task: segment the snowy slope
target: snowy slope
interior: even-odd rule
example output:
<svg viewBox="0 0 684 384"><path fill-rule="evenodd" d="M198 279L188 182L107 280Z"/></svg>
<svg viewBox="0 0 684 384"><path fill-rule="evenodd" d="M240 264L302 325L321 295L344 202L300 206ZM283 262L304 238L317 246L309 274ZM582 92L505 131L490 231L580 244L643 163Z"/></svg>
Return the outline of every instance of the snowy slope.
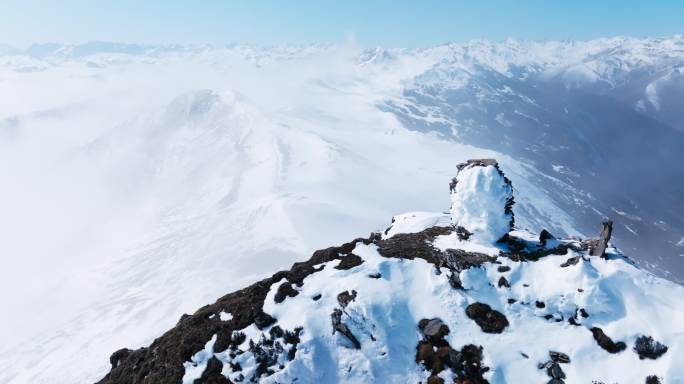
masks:
<svg viewBox="0 0 684 384"><path fill-rule="evenodd" d="M596 57L602 78L624 74L651 68L679 68L681 37L657 40L611 39L580 43L477 42L413 50L401 49L360 51L352 47L313 46L260 48L240 46L223 47L139 46L102 43L80 46L36 46L25 52L5 48L0 56L0 211L0 254L11 255L0 273L3 310L0 314L0 382L65 383L93 381L107 371L107 356L116 348L142 346L174 323L180 313L191 311L218 296L284 268L314 250L386 226L388 217L403 210L438 211L448 209L449 199L444 182L452 177L456 164L470 157L496 157L507 175L516 181L516 226L537 232L544 228L564 237L594 232L598 218L585 214L594 208L640 233L661 219L617 205L579 184L573 175L587 171L559 161L549 165L535 157L465 135L450 135L438 129L421 129L414 121L441 125L464 124L491 114L468 116L449 114L457 99L447 99L439 107L416 99L411 92L430 92L431 101L455 85L460 75L448 72L429 87L422 84L444 68L460 68L464 61L454 53L465 49L504 74L518 70L550 74L570 57ZM677 108L666 109L679 88L677 74L664 74L648 93L624 101L632 109L665 123L677 121ZM675 217L681 217L680 200L664 197L659 213L669 204L669 215L656 230L681 240ZM523 149L536 140L522 134L511 146ZM629 232L617 221L615 235L620 241ZM635 253L644 264L661 253ZM480 82L490 81L469 69L465 71ZM661 114L654 114L650 100L657 100ZM642 246L665 243L649 237ZM488 100L488 95L477 93L472 100ZM655 181L662 174L651 169ZM583 210L567 209L575 203Z"/></svg>
<svg viewBox="0 0 684 384"><path fill-rule="evenodd" d="M147 349L117 351L112 370L102 383L139 383L142 376L152 380L178 380L190 384L241 382L281 383L286 382L317 383L419 382L496 383L544 382L557 383L644 383L649 376L653 382L676 383L684 381L683 287L646 273L612 247L603 255L594 253L595 243L544 237L543 244L530 232L513 230L503 242L476 235L466 239L450 225L439 219L449 215L434 213L432 223L423 215L404 214L380 239L378 235L314 253L313 258L246 289L233 293L179 321L178 325ZM509 182L504 182L495 166L467 166L457 179L470 200L476 195L487 201L477 205L492 223L502 223L510 231ZM466 230L477 234L478 222L459 220ZM188 358L178 361L179 352Z"/></svg>
<svg viewBox="0 0 684 384"><path fill-rule="evenodd" d="M457 163L469 157L498 157L506 169L524 179L542 177L531 167L499 154L404 129L393 116L376 108L377 102L396 90L400 77L375 76L373 67L357 74L356 53L343 51L258 68L250 60L224 58L220 67L202 57L188 63L113 64L103 68L92 68L77 60L39 73L7 72L3 90L17 92L11 103L38 111L17 114L3 120L2 159L2 215L0 226L7 239L1 243L2 254L16 255L0 277L3 292L22 291L22 295L7 294L4 300L0 381L14 383L68 383L93 381L107 369L107 358L114 348L147 344L154 335L172 326L178 315L289 264L315 249L385 226L387 218L407 207L436 211L449 204L440 181L451 175ZM530 184L521 187L521 205L529 214L519 224L537 228L545 226L572 231L573 220L548 200L545 192ZM54 89L64 90L59 98L41 94ZM81 361L64 367L63 361Z"/></svg>

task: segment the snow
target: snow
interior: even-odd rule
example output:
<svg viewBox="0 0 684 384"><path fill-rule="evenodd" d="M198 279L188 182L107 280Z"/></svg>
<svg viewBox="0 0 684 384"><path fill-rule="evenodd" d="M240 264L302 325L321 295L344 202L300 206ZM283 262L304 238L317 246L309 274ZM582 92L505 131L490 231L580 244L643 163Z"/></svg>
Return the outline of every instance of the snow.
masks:
<svg viewBox="0 0 684 384"><path fill-rule="evenodd" d="M314 250L385 228L391 214L417 208L416 221L398 219L386 236L416 231L426 226L448 224L449 215L426 213L447 208L448 198L444 192L457 164L469 158L495 157L516 185L516 226L536 231L546 227L555 234L582 235L574 216L563 210L555 195L537 183L548 179L573 196L579 196L577 189L536 169L534 164L433 134L407 130L407 124L381 107L391 100L432 124L445 124L452 129L469 127L467 121L452 122L439 110L411 102L403 92L421 86L467 86L481 65L514 77L518 68L553 77L580 62L597 60L603 63L586 65L603 80L615 81L632 69L672 62L682 55L682 37L666 39L602 39L584 42L473 42L422 49L382 49L369 53L350 46L256 47L58 46L45 53L8 51L0 56L0 94L7 95L0 104L0 254L9 256L0 272L0 289L4 315L0 317L0 382L13 384L94 382L109 369L108 356L121 347L142 347L176 323L179 316L307 256ZM435 245L494 252L489 245L443 237ZM514 96L516 90L496 85L496 93ZM425 97L441 98L439 93L424 93Z"/></svg>
<svg viewBox="0 0 684 384"><path fill-rule="evenodd" d="M233 315L231 313L227 313L223 311L220 314L220 320L223 321L229 321L233 319Z"/></svg>
<svg viewBox="0 0 684 384"><path fill-rule="evenodd" d="M428 228L435 226L451 226L451 219L448 214L428 212L411 212L399 215L393 217L391 226L383 233L383 238L390 238L397 234L408 233L416 233Z"/></svg>
<svg viewBox="0 0 684 384"><path fill-rule="evenodd" d="M495 167L491 165L485 166L474 166L470 165L460 170L456 178L457 183L451 193L451 220L453 225L463 227L473 234L473 239L482 242L493 242L498 240L510 231L511 227L512 213L505 213L505 207L513 192L510 184L505 182L503 174Z"/></svg>
<svg viewBox="0 0 684 384"><path fill-rule="evenodd" d="M213 351L214 345L217 339L216 334L206 343L205 348L196 353L192 356L191 361L184 364L185 372L182 381L183 384L194 384L194 380L200 378L206 366L207 362L213 355Z"/></svg>
<svg viewBox="0 0 684 384"><path fill-rule="evenodd" d="M292 382L296 377L300 383L333 382L350 383L379 381L391 383L419 382L427 377L414 360L416 346L420 338L416 323L422 319L437 317L445 321L451 331L447 338L453 349L471 343L484 346L485 364L494 369L485 375L490 382L511 383L549 380L545 372L537 368L538 363L547 361L550 349L570 355L571 363L562 365L569 383L585 383L594 380L625 383L640 382L650 373L666 378L664 383L676 383L684 379L684 369L679 362L684 358L684 315L680 309L684 303L684 288L643 272L610 250L611 260L594 257L588 258L573 266L561 269L560 264L572 256L588 256L571 251L566 255L553 255L536 262L517 262L499 259L512 270L505 273L512 288L494 288L499 277L498 264L488 264L462 272L465 290L455 290L449 285L447 273L438 274L434 267L421 259L407 260L382 258L373 245L358 244L353 253L363 258L364 263L349 270L334 270L335 261L323 265L324 269L306 278L298 296L275 303L274 296L279 283L274 284L266 299L264 310L278 319L278 325L285 329L304 328L294 361L283 361L284 368L259 381L265 383ZM486 303L505 314L511 325L501 334L485 334L465 314L465 306L476 301ZM343 319L361 343L361 350L352 349L343 336L331 332L330 313L339 306L336 296L344 290L355 290L359 295L346 309ZM640 333L650 335L670 346L668 352L658 360L641 360L631 349ZM626 341L628 349L613 356L597 345L587 328L598 325L615 340ZM580 326L544 319L543 315L549 314L566 319L573 316L578 308L586 308L590 315ZM238 356L245 372L252 372L254 363L248 352ZM215 355L226 364L233 361L226 353ZM544 309L535 308L536 299L547 304ZM381 279L369 279L368 274L380 272ZM415 218L418 228L425 217L406 215ZM507 298L517 299L516 303L508 305ZM316 295L322 295L318 301L310 299ZM253 338L257 342L260 336L258 332Z"/></svg>

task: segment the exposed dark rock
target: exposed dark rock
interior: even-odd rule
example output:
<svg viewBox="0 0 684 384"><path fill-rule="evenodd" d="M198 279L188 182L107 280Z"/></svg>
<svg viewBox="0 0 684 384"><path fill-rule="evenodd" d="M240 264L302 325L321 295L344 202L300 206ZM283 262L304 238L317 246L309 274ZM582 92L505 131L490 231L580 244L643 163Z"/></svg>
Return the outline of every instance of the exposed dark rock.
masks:
<svg viewBox="0 0 684 384"><path fill-rule="evenodd" d="M468 240L472 235L472 233L470 232L465 228L461 226L457 226L456 228L456 232L457 236L460 240Z"/></svg>
<svg viewBox="0 0 684 384"><path fill-rule="evenodd" d="M253 354L256 365L254 375L251 381L257 381L260 377L273 375L274 371L271 367L274 367L277 363L279 354L282 353L282 348L280 344L273 343L272 340L267 340L263 339L256 343L252 340L250 340L249 347L249 351Z"/></svg>
<svg viewBox="0 0 684 384"><path fill-rule="evenodd" d="M607 220L602 223L602 230L598 239L593 240L589 242L589 254L592 256L598 256L605 257L605 252L608 246L612 233L612 227L613 223L612 220Z"/></svg>
<svg viewBox="0 0 684 384"><path fill-rule="evenodd" d="M455 289L464 289L462 282L460 278L460 273L457 271L453 271L449 276L449 282L451 287Z"/></svg>
<svg viewBox="0 0 684 384"><path fill-rule="evenodd" d="M565 364L570 362L570 358L566 354L554 351L550 351L549 353L551 360L538 364L538 368L546 370L547 375L552 379L547 383L564 383L563 380L566 376L559 363Z"/></svg>
<svg viewBox="0 0 684 384"><path fill-rule="evenodd" d="M510 285L508 281L505 277L501 276L499 280L498 281L498 287L503 287L510 288Z"/></svg>
<svg viewBox="0 0 684 384"><path fill-rule="evenodd" d="M376 273L372 273L367 275L369 278L378 279L382 277L382 275L378 272L374 272Z"/></svg>
<svg viewBox="0 0 684 384"><path fill-rule="evenodd" d="M640 359L656 359L660 357L668 351L668 347L660 342L656 341L651 337L642 335L636 339L635 345L633 349L638 354Z"/></svg>
<svg viewBox="0 0 684 384"><path fill-rule="evenodd" d="M317 301L323 296L321 294L317 294L313 296L312 299L312 300Z"/></svg>
<svg viewBox="0 0 684 384"><path fill-rule="evenodd" d="M564 263L563 263L559 266L566 268L564 267L568 267L572 265L576 265L579 261L579 256L569 257Z"/></svg>
<svg viewBox="0 0 684 384"><path fill-rule="evenodd" d="M338 332L347 338L352 344L355 349L360 349L361 345L357 338L353 334L347 325L343 323L341 319L343 313L341 309L335 308L331 315L331 319L332 323L333 333Z"/></svg>
<svg viewBox="0 0 684 384"><path fill-rule="evenodd" d="M449 361L449 356L450 348L448 344L438 347L427 341L420 341L417 346L416 355L416 362L424 365L426 369L432 372L434 377L440 372L444 370Z"/></svg>
<svg viewBox="0 0 684 384"><path fill-rule="evenodd" d="M295 290L289 282L284 282L279 286L274 298L275 303L280 303L284 301L286 297L295 297L300 293L296 290Z"/></svg>
<svg viewBox="0 0 684 384"><path fill-rule="evenodd" d="M502 252L501 256L509 258L514 261L536 261L543 257L550 255L566 255L569 249L580 250L577 246L571 243L560 243L556 246L552 248L537 245L524 240L509 235L502 238L499 242L508 246L508 251Z"/></svg>
<svg viewBox="0 0 684 384"><path fill-rule="evenodd" d="M580 308L579 311L580 316L582 316L584 318L588 318L589 316L588 312L583 308Z"/></svg>
<svg viewBox="0 0 684 384"><path fill-rule="evenodd" d="M516 302L518 300L511 298L510 297L507 301L508 304L512 304Z"/></svg>
<svg viewBox="0 0 684 384"><path fill-rule="evenodd" d="M422 319L419 323L418 326L425 339L429 341L434 344L439 344L439 341L444 339L443 338L449 333L449 329L447 325L443 323L440 319L435 318L430 320L426 319Z"/></svg>
<svg viewBox="0 0 684 384"><path fill-rule="evenodd" d="M129 356L132 351L131 350L126 348L121 348L123 349L118 350L111 355L110 358L110 363L112 366L112 368L116 368L122 360L124 360Z"/></svg>
<svg viewBox="0 0 684 384"><path fill-rule="evenodd" d="M242 373L243 369L239 362L233 361L228 361L228 367L221 367L209 360L205 372L214 372L209 378L216 381L206 381L208 382L225 384L226 383L247 381L258 382L261 377L269 376L285 368L284 364L279 363L284 356L289 360L293 360L299 341L299 334L303 329L299 327L292 330L284 330L276 324L266 333L262 333L258 340L249 339L247 349L242 345L247 337L242 333L237 331L233 334L235 341L231 344L228 356L232 359L244 353L251 353L255 366L255 368L247 379ZM227 375L239 373L233 376L233 382L222 377L221 371L226 371Z"/></svg>
<svg viewBox="0 0 684 384"><path fill-rule="evenodd" d="M550 240L554 240L555 238L552 234L545 229L543 229L540 234L539 237L540 246L545 247L548 241Z"/></svg>
<svg viewBox="0 0 684 384"><path fill-rule="evenodd" d="M488 367L482 365L483 353L483 348L471 344L467 344L452 359L455 364L454 370L455 370L457 377L457 383L468 384L488 384L489 382L483 378L483 374L490 370Z"/></svg>
<svg viewBox="0 0 684 384"><path fill-rule="evenodd" d="M272 339L282 338L284 336L284 332L280 326L276 325L269 330L269 333Z"/></svg>
<svg viewBox="0 0 684 384"><path fill-rule="evenodd" d="M300 342L300 334L304 328L298 327L292 331L286 330L283 337L283 341L288 344L293 345L288 352L288 360L290 361L294 359L297 349L297 347Z"/></svg>
<svg viewBox="0 0 684 384"><path fill-rule="evenodd" d="M223 367L223 363L214 356L213 355L208 361L205 369L200 378L195 380L193 384L229 384L232 383L221 374Z"/></svg>
<svg viewBox="0 0 684 384"><path fill-rule="evenodd" d="M416 350L416 362L423 365L431 373L427 383L444 383L437 375L448 367L456 376L456 383L484 384L489 383L481 376L490 369L482 365L482 348L474 345L466 345L459 351L453 349L445 339L450 329L439 319L423 319L419 322L418 327L423 335L423 339L418 344Z"/></svg>
<svg viewBox="0 0 684 384"><path fill-rule="evenodd" d="M621 352L626 349L626 344L621 341L616 343L609 337L605 334L601 328L597 327L590 328L594 338L600 347L608 352L613 354Z"/></svg>
<svg viewBox="0 0 684 384"><path fill-rule="evenodd" d="M376 242L380 255L384 257L391 258L411 259L418 258L423 259L433 264L438 267L442 265L442 252L431 245L435 237L452 233L454 229L451 227L432 227L417 233L407 233L397 234L388 239L380 240Z"/></svg>
<svg viewBox="0 0 684 384"><path fill-rule="evenodd" d="M547 375L554 379L563 379L567 376L565 374L558 363L554 362L552 362L552 363L547 369Z"/></svg>
<svg viewBox="0 0 684 384"><path fill-rule="evenodd" d="M495 262L497 257L475 252L467 252L462 250L452 249L447 249L444 255L442 253L442 262L440 266L448 268L451 270L459 272L474 267L478 267L487 262Z"/></svg>
<svg viewBox="0 0 684 384"><path fill-rule="evenodd" d="M306 277L321 270L320 264L334 260L338 260L344 255L350 254L358 243L369 244L380 239L378 234L372 234L368 239L359 238L337 247L331 247L314 252L311 258L304 262L295 263L290 270L278 272L268 278L220 298L213 304L203 307L193 314L182 316L176 326L157 339L149 346L125 353L117 351L112 356L112 362L116 364L107 375L97 383L104 384L124 384L175 383L180 382L184 374L183 363L189 361L194 354L203 349L213 335L218 335L213 351L218 352L241 345L234 338L234 331L240 330L252 324L265 328L275 323L275 319L262 311L264 301L272 285L285 278L290 284L301 285ZM210 316L224 311L233 314L233 319L229 322L218 321L216 316ZM288 357L293 358L297 347L293 346L288 352ZM290 337L298 340L298 334Z"/></svg>
<svg viewBox="0 0 684 384"><path fill-rule="evenodd" d="M337 296L337 300L340 305L343 309L347 307L347 305L357 297L357 292L353 289L352 292L346 291L342 292Z"/></svg>
<svg viewBox="0 0 684 384"><path fill-rule="evenodd" d="M254 317L254 323L258 329L262 330L275 323L276 323L277 320L270 315L263 312L261 312Z"/></svg>
<svg viewBox="0 0 684 384"><path fill-rule="evenodd" d="M571 362L570 357L566 354L561 352L555 351L549 351L549 355L554 362L566 364Z"/></svg>
<svg viewBox="0 0 684 384"><path fill-rule="evenodd" d="M508 266L502 265L497 267L497 271L501 273L507 272L511 270L512 269Z"/></svg>
<svg viewBox="0 0 684 384"><path fill-rule="evenodd" d="M655 375L651 375L645 378L645 384L661 384L661 382L660 378Z"/></svg>
<svg viewBox="0 0 684 384"><path fill-rule="evenodd" d="M500 312L493 309L488 305L483 303L472 303L466 309L466 314L470 319L474 320L484 333L501 333L509 324L505 316Z"/></svg>
<svg viewBox="0 0 684 384"><path fill-rule="evenodd" d="M490 166L498 167L498 163L496 159L470 159L465 162L461 163L456 166L459 171L467 167L472 166L479 166L483 167Z"/></svg>
<svg viewBox="0 0 684 384"><path fill-rule="evenodd" d="M333 268L340 270L347 270L362 264L364 262L362 258L352 253L351 254L341 257L340 262L337 266Z"/></svg>
<svg viewBox="0 0 684 384"><path fill-rule="evenodd" d="M535 306L540 309L545 308L546 306L544 302L542 301L535 301Z"/></svg>
<svg viewBox="0 0 684 384"><path fill-rule="evenodd" d="M431 244L435 237L452 233L455 230L451 227L439 227L435 226L417 233L398 234L388 239L380 240L375 242L378 247L378 251L382 257L410 259L419 258L423 259L439 268L446 268L451 271L450 280L451 285L456 289L463 289L458 273L468 268L480 266L486 262L492 262L496 261L496 257L474 252L468 252L461 250L447 249L444 253Z"/></svg>

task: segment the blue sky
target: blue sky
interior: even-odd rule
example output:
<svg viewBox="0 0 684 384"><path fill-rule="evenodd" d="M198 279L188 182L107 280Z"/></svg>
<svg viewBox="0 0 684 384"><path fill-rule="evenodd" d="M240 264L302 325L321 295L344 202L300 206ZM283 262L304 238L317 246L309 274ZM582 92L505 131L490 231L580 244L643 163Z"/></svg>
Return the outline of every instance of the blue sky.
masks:
<svg viewBox="0 0 684 384"><path fill-rule="evenodd" d="M462 41L474 38L500 40L509 37L528 39L586 39L595 37L620 35L641 36L663 36L684 33L684 0L639 1L625 0L570 0L562 1L520 0L440 1L366 0L333 1L321 0L282 1L154 0L0 0L0 42L23 48L32 43L50 42L73 43L92 41L109 41L147 43L215 44L242 43L268 45L284 43L343 42L352 39L361 46L399 46L410 47L434 45L450 41Z"/></svg>

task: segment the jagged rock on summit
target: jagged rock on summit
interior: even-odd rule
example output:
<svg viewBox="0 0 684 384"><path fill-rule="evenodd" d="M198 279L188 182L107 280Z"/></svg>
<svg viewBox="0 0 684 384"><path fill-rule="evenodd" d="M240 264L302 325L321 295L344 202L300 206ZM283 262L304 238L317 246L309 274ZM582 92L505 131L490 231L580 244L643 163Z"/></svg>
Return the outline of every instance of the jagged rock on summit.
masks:
<svg viewBox="0 0 684 384"><path fill-rule="evenodd" d="M607 220L602 223L602 229L600 235L598 239L594 240L589 243L590 255L594 256L598 256L605 257L605 252L608 246L608 242L610 241L612 233L613 222L611 220Z"/></svg>
<svg viewBox="0 0 684 384"><path fill-rule="evenodd" d="M496 160L490 159L478 159L457 165L458 174L450 183L451 199L451 219L454 226L464 228L463 233L469 233L462 238L466 239L471 236L485 240L495 241L501 239L514 227L514 217L512 209L514 203L512 186L510 180L503 174Z"/></svg>

